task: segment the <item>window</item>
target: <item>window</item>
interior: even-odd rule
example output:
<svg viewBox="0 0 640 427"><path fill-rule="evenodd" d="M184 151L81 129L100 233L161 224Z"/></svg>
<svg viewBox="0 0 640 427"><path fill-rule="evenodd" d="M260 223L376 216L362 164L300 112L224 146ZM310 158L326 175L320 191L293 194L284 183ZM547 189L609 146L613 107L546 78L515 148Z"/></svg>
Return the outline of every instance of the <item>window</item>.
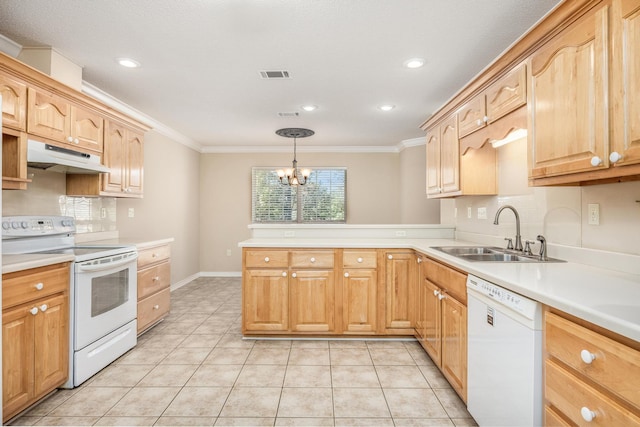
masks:
<svg viewBox="0 0 640 427"><path fill-rule="evenodd" d="M252 222L257 223L322 223L326 222L341 223L346 222L346 168L317 168L313 169L306 185L295 187L281 184L274 168L257 168L252 168Z"/></svg>

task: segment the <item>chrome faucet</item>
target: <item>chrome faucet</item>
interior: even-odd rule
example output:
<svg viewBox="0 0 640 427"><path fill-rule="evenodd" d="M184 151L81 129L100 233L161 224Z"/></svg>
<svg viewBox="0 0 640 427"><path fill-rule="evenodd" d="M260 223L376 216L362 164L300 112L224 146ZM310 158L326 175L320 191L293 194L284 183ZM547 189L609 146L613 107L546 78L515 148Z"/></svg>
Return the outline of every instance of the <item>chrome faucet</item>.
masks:
<svg viewBox="0 0 640 427"><path fill-rule="evenodd" d="M523 247L522 240L520 232L520 220L519 215L515 207L508 205L501 206L496 213L494 221L494 225L499 225L499 217L501 213L504 209L508 209L512 210L515 216L516 222L516 228L515 245L514 249L518 251L523 251Z"/></svg>
<svg viewBox="0 0 640 427"><path fill-rule="evenodd" d="M546 261L548 260L547 255L547 249L546 240L543 235L538 235L536 239L541 242L541 246L539 254L539 260L542 261Z"/></svg>

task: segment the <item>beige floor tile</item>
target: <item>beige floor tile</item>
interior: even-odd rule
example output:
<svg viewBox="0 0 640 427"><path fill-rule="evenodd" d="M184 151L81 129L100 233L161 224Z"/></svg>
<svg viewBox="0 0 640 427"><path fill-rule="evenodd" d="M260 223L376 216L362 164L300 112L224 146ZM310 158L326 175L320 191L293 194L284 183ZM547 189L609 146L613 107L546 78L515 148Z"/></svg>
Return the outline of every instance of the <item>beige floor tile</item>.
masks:
<svg viewBox="0 0 640 427"><path fill-rule="evenodd" d="M254 340L254 347L267 348L291 348L292 344L292 340L286 340L276 339L268 340L262 339Z"/></svg>
<svg viewBox="0 0 640 427"><path fill-rule="evenodd" d="M281 389L276 388L253 387L255 388L236 388L232 390L224 406L220 415L222 417L271 417L275 418L277 412Z"/></svg>
<svg viewBox="0 0 640 427"><path fill-rule="evenodd" d="M167 416L206 417L217 417L221 410L231 390L231 387L184 387L178 394L167 408L162 415Z"/></svg>
<svg viewBox="0 0 640 427"><path fill-rule="evenodd" d="M464 403L453 389L435 389L434 392L450 418L468 419L472 417L466 409L466 404Z"/></svg>
<svg viewBox="0 0 640 427"><path fill-rule="evenodd" d="M51 411L59 406L80 390L77 388L69 390L63 389L59 389L54 393L39 403L28 410L24 415L31 417L31 416L38 417L48 415Z"/></svg>
<svg viewBox="0 0 640 427"><path fill-rule="evenodd" d="M243 365L201 365L194 373L186 384L187 387L231 387L234 385Z"/></svg>
<svg viewBox="0 0 640 427"><path fill-rule="evenodd" d="M333 417L333 412L332 392L331 388L283 388L277 414L278 417Z"/></svg>
<svg viewBox="0 0 640 427"><path fill-rule="evenodd" d="M210 353L208 357L203 361L203 364L244 364L251 350L247 348L214 348Z"/></svg>
<svg viewBox="0 0 640 427"><path fill-rule="evenodd" d="M395 418L394 420L396 426L419 427L454 427L454 423L450 419L446 418Z"/></svg>
<svg viewBox="0 0 640 427"><path fill-rule="evenodd" d="M366 341L368 348L372 349L379 349L383 348L392 349L406 349L405 343L409 341L398 340L396 339L379 339L377 340L368 340Z"/></svg>
<svg viewBox="0 0 640 427"><path fill-rule="evenodd" d="M236 387L282 387L286 369L286 365L244 365L239 375L235 384Z"/></svg>
<svg viewBox="0 0 640 427"><path fill-rule="evenodd" d="M368 417L375 418L386 418L390 417L390 413L388 409L382 389L378 388L333 388L335 418L364 418Z"/></svg>
<svg viewBox="0 0 640 427"><path fill-rule="evenodd" d="M99 417L104 415L128 393L130 389L125 387L84 387L51 412L48 416L57 417L82 417L95 416Z"/></svg>
<svg viewBox="0 0 640 427"><path fill-rule="evenodd" d="M35 425L42 426L90 426L94 424L100 417L63 417L49 416L43 418L38 421Z"/></svg>
<svg viewBox="0 0 640 427"><path fill-rule="evenodd" d="M369 348L369 349L374 365L415 365L415 362L407 350L403 346L400 348L388 348L384 347L378 348Z"/></svg>
<svg viewBox="0 0 640 427"><path fill-rule="evenodd" d="M289 357L289 365L304 365L308 366L313 365L330 365L329 349L310 348L292 348Z"/></svg>
<svg viewBox="0 0 640 427"><path fill-rule="evenodd" d="M141 380L138 385L141 387L177 387L184 386L199 366L197 365L158 365Z"/></svg>
<svg viewBox="0 0 640 427"><path fill-rule="evenodd" d="M176 316L172 318L171 315L167 318L165 318L165 322L173 323L174 322L200 324L202 323L210 317L210 315L205 313L187 313L185 314L176 314Z"/></svg>
<svg viewBox="0 0 640 427"><path fill-rule="evenodd" d="M317 427L334 426L334 418L288 418L278 417L275 422L275 426L289 426L312 427Z"/></svg>
<svg viewBox="0 0 640 427"><path fill-rule="evenodd" d="M88 386L92 387L109 386L132 387L139 383L156 365L140 365L112 364L104 369L94 377Z"/></svg>
<svg viewBox="0 0 640 427"><path fill-rule="evenodd" d="M338 427L363 426L364 427L394 427L394 422L392 418L335 418L335 426Z"/></svg>
<svg viewBox="0 0 640 427"><path fill-rule="evenodd" d="M165 410L180 390L180 387L138 387L133 389L125 396L110 410L105 414L108 416L160 416Z"/></svg>
<svg viewBox="0 0 640 427"><path fill-rule="evenodd" d="M255 427L262 426L274 426L274 418L261 418L257 417L253 418L239 417L221 417L216 420L215 426L244 426Z"/></svg>
<svg viewBox="0 0 640 427"><path fill-rule="evenodd" d="M242 334L224 334L221 338L215 347L224 348L236 348L251 349L255 344L255 340L247 339L243 339Z"/></svg>
<svg viewBox="0 0 640 427"><path fill-rule="evenodd" d="M440 388L449 389L451 388L451 386L438 368L434 366L418 366L423 375L426 379L431 387L431 388L436 389Z"/></svg>
<svg viewBox="0 0 640 427"><path fill-rule="evenodd" d="M367 343L363 340L330 340L329 345L330 349L339 348L367 348Z"/></svg>
<svg viewBox="0 0 640 427"><path fill-rule="evenodd" d="M181 343L180 348L207 348L211 349L216 346L220 339L221 339L222 335L218 334L191 334Z"/></svg>
<svg viewBox="0 0 640 427"><path fill-rule="evenodd" d="M332 348L330 350L330 359L331 365L354 365L358 366L369 365L373 364L368 348Z"/></svg>
<svg viewBox="0 0 640 427"><path fill-rule="evenodd" d="M289 359L290 349L286 348L266 348L254 347L248 357L245 363L248 364L254 364L265 365L269 364L278 365L286 365Z"/></svg>
<svg viewBox="0 0 640 427"><path fill-rule="evenodd" d="M432 389L383 389L385 397L393 418L448 418L447 414L434 393Z"/></svg>
<svg viewBox="0 0 640 427"><path fill-rule="evenodd" d="M452 418L453 424L457 427L477 427L478 425L475 421L474 419L464 418L460 419L454 418L453 420Z"/></svg>
<svg viewBox="0 0 640 427"><path fill-rule="evenodd" d="M331 369L333 387L339 387L350 388L354 387L359 388L377 388L381 387L375 368L372 366L332 366Z"/></svg>
<svg viewBox="0 0 640 427"><path fill-rule="evenodd" d="M143 345L140 345L133 349L115 362L118 364L157 364L169 354L173 349L173 347L169 348L148 348Z"/></svg>
<svg viewBox="0 0 640 427"><path fill-rule="evenodd" d="M195 334L203 334L207 335L216 334L225 334L229 328L229 324L225 322L215 322L205 321L196 328L192 333Z"/></svg>
<svg viewBox="0 0 640 427"><path fill-rule="evenodd" d="M385 388L430 388L428 383L417 366L376 366L375 368L382 387Z"/></svg>
<svg viewBox="0 0 640 427"><path fill-rule="evenodd" d="M167 357L160 362L161 364L178 365L182 364L186 365L199 364L208 356L211 351L211 348L182 348L180 347L171 352Z"/></svg>
<svg viewBox="0 0 640 427"><path fill-rule="evenodd" d="M292 349L299 348L303 349L312 348L318 348L329 349L329 340L292 340Z"/></svg>
<svg viewBox="0 0 640 427"><path fill-rule="evenodd" d="M145 348L152 348L173 349L177 347L186 337L185 335L177 334L166 335L162 334L156 334L147 340L142 344L138 347Z"/></svg>
<svg viewBox="0 0 640 427"><path fill-rule="evenodd" d="M94 425L99 426L153 426L159 417L111 417L107 416L99 419Z"/></svg>
<svg viewBox="0 0 640 427"><path fill-rule="evenodd" d="M408 349L408 350L416 365L429 366L436 366L432 360L425 351L421 348L417 349Z"/></svg>
<svg viewBox="0 0 640 427"><path fill-rule="evenodd" d="M175 322L164 325L161 333L164 335L188 335L192 333L200 324L196 324L187 322Z"/></svg>
<svg viewBox="0 0 640 427"><path fill-rule="evenodd" d="M13 420L5 425L12 426L30 426L37 425L35 424L43 418L40 416L29 416L25 415Z"/></svg>
<svg viewBox="0 0 640 427"><path fill-rule="evenodd" d="M286 374L284 383L284 387L331 387L332 385L330 366L325 366L319 365L315 366L287 365Z"/></svg>
<svg viewBox="0 0 640 427"><path fill-rule="evenodd" d="M161 416L157 421L154 426L213 426L216 421L216 417L175 417Z"/></svg>

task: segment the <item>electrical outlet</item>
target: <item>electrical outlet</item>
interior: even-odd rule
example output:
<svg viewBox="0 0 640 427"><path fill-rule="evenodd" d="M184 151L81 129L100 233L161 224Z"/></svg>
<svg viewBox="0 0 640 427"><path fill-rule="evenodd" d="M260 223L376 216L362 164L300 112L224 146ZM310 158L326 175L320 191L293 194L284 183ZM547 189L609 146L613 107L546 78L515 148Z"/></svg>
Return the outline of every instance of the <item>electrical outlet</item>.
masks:
<svg viewBox="0 0 640 427"><path fill-rule="evenodd" d="M135 214L134 208L128 208L128 217L130 218L134 218Z"/></svg>
<svg viewBox="0 0 640 427"><path fill-rule="evenodd" d="M588 224L591 225L599 225L600 219L599 204L588 204Z"/></svg>
<svg viewBox="0 0 640 427"><path fill-rule="evenodd" d="M482 219L486 220L487 218L487 208L485 207L481 207L477 209L477 219Z"/></svg>
<svg viewBox="0 0 640 427"><path fill-rule="evenodd" d="M100 211L100 217L101 219L105 219L107 217L107 213L106 208L101 208Z"/></svg>
<svg viewBox="0 0 640 427"><path fill-rule="evenodd" d="M402 230L397 230L395 233L396 237L406 237L406 231Z"/></svg>
<svg viewBox="0 0 640 427"><path fill-rule="evenodd" d="M293 230L285 230L284 233L284 237L295 237L295 231Z"/></svg>
<svg viewBox="0 0 640 427"><path fill-rule="evenodd" d="M226 251L226 255L229 256L233 255L232 254L232 253L231 249L227 249Z"/></svg>
<svg viewBox="0 0 640 427"><path fill-rule="evenodd" d="M467 209L467 218L470 219L472 218L472 209L473 208L469 207Z"/></svg>

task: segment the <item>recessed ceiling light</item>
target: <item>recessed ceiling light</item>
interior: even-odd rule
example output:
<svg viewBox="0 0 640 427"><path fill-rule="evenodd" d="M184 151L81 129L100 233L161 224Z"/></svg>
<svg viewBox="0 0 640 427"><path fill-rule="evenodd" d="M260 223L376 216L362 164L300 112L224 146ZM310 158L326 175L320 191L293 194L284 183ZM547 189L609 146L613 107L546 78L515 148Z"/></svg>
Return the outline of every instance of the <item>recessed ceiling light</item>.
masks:
<svg viewBox="0 0 640 427"><path fill-rule="evenodd" d="M316 110L318 107L316 105L312 105L310 104L308 105L303 105L301 108L306 111L309 112Z"/></svg>
<svg viewBox="0 0 640 427"><path fill-rule="evenodd" d="M395 105L387 104L378 106L378 107L379 110L387 112L393 110L395 107Z"/></svg>
<svg viewBox="0 0 640 427"><path fill-rule="evenodd" d="M403 66L407 68L413 69L422 67L425 63L425 60L421 58L412 58L403 62Z"/></svg>
<svg viewBox="0 0 640 427"><path fill-rule="evenodd" d="M117 62L122 66L129 68L136 68L140 67L140 63L132 59L128 58L116 58Z"/></svg>

